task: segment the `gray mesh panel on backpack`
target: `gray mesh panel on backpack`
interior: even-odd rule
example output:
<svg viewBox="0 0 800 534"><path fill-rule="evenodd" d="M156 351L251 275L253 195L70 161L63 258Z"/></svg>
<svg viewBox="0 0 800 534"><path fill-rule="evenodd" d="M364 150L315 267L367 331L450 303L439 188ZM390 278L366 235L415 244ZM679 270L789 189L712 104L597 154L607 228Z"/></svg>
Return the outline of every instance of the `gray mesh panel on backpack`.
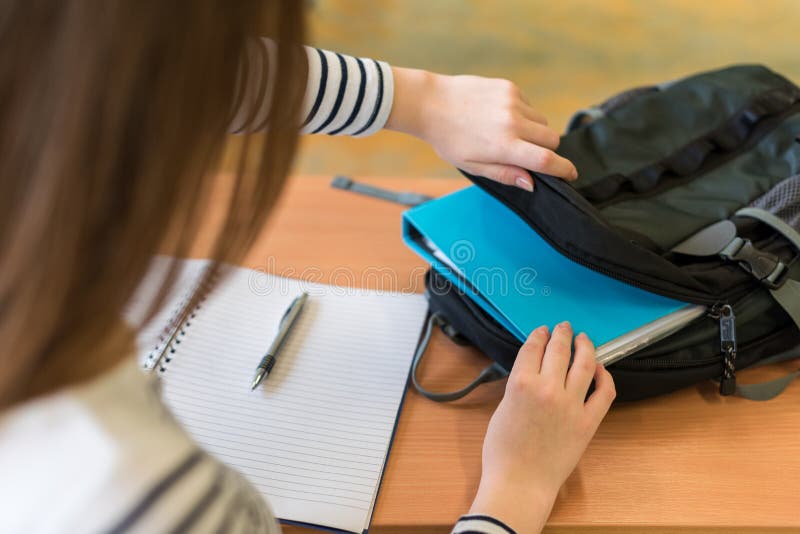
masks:
<svg viewBox="0 0 800 534"><path fill-rule="evenodd" d="M797 231L800 232L800 174L781 181L777 184L769 191L751 203L752 207L763 209L770 212L784 221Z"/></svg>

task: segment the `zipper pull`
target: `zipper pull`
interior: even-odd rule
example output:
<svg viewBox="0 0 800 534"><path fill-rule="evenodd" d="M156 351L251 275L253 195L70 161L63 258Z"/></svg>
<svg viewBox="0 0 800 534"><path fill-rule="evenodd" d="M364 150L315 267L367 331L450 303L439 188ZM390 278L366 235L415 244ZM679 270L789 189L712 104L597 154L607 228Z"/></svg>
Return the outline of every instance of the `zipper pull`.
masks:
<svg viewBox="0 0 800 534"><path fill-rule="evenodd" d="M724 396L732 395L735 391L736 387L736 379L735 375L736 365L736 357L737 349L735 327L735 316L732 307L726 303L719 308L719 318L721 350L723 358L723 374L720 383L720 394Z"/></svg>

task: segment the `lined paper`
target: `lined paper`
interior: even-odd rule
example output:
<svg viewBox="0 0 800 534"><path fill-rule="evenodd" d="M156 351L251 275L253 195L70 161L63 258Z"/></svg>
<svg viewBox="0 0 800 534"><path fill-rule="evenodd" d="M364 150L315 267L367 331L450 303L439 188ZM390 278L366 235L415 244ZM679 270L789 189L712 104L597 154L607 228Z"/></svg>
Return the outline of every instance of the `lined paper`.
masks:
<svg viewBox="0 0 800 534"><path fill-rule="evenodd" d="M301 282L234 268L232 273L204 304L176 341L175 352L162 373L165 401L192 436L210 453L245 475L264 495L279 518L358 532L368 527L410 364L428 305L421 295L384 294ZM310 296L270 375L255 392L249 389L256 365L276 333L279 321L290 303L304 289Z"/></svg>

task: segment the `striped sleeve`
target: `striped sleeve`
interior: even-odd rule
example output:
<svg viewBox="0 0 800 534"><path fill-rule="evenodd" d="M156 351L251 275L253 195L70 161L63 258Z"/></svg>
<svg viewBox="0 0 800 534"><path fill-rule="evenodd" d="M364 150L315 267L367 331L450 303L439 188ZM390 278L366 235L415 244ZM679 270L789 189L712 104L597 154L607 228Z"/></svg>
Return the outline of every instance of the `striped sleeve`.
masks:
<svg viewBox="0 0 800 534"><path fill-rule="evenodd" d="M516 534L516 532L501 521L490 516L484 515L466 515L461 517L453 529L451 534Z"/></svg>
<svg viewBox="0 0 800 534"><path fill-rule="evenodd" d="M351 56L311 47L303 47L308 63L308 79L302 103L300 122L300 133L307 134L345 135L360 137L371 135L384 127L391 111L394 95L394 82L391 67L385 62ZM281 82L274 79L276 56L275 43L265 38L255 40L249 47L244 67L239 73L233 119L230 128L231 133L262 130L269 127L269 108L273 84Z"/></svg>
<svg viewBox="0 0 800 534"><path fill-rule="evenodd" d="M180 462L171 470L153 481L105 531L111 534L126 534L134 532L221 532L232 534L258 532L266 534L279 534L281 530L271 511L259 493L238 474L200 451L195 451Z"/></svg>

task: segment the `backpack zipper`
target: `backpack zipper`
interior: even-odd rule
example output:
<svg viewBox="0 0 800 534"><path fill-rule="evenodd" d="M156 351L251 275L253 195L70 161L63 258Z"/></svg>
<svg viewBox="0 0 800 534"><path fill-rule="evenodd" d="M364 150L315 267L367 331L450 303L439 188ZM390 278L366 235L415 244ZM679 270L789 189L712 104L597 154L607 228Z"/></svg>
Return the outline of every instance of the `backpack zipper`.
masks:
<svg viewBox="0 0 800 534"><path fill-rule="evenodd" d="M640 367L648 368L649 363L654 368L662 369L694 367L718 363L721 355L722 359L723 373L720 382L720 394L724 396L732 395L736 389L736 367L737 345L735 326L735 315L731 305L717 303L708 311L708 316L718 320L720 336L720 354L699 360L688 362L684 360L665 360L654 358L627 361L623 359L621 368L626 369ZM633 363L637 365L624 365Z"/></svg>
<svg viewBox="0 0 800 534"><path fill-rule="evenodd" d="M724 396L731 395L736 391L736 367L737 345L735 327L735 315L732 307L728 304L724 304L711 310L715 313L719 321L720 341L720 346L723 362L723 373L720 383L720 394Z"/></svg>
<svg viewBox="0 0 800 534"><path fill-rule="evenodd" d="M656 369L674 369L690 367L697 367L719 363L720 355L723 360L723 382L720 389L735 391L735 362L738 350L735 332L735 316L732 306L726 303L717 302L709 309L707 316L718 321L720 334L721 346L720 354L715 355L700 359L689 360L675 359L667 359L656 356L645 358L630 358L619 361L619 368L632 370L643 369L647 370Z"/></svg>

